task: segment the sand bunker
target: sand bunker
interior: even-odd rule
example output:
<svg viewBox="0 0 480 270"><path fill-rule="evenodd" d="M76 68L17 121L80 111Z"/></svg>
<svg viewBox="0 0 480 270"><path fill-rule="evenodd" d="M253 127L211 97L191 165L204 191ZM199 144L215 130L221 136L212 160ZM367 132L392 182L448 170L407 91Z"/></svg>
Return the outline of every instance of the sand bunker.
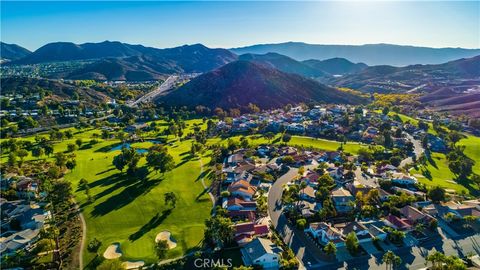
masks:
<svg viewBox="0 0 480 270"><path fill-rule="evenodd" d="M172 234L168 231L163 231L156 235L155 243L156 242L158 242L162 240L166 240L168 245L169 249L172 249L176 247L177 245L175 241L171 235Z"/></svg>
<svg viewBox="0 0 480 270"><path fill-rule="evenodd" d="M144 261L125 261L127 262L123 262L122 265L127 269L137 269L145 265Z"/></svg>
<svg viewBox="0 0 480 270"><path fill-rule="evenodd" d="M116 259L122 256L122 253L120 249L120 245L119 243L115 243L111 245L107 247L107 248L103 255L105 259Z"/></svg>

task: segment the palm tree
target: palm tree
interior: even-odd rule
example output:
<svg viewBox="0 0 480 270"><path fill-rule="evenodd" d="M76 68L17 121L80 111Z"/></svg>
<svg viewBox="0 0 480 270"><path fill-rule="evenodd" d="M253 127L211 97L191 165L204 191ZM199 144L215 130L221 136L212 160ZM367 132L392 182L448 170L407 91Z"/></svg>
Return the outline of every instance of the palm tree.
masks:
<svg viewBox="0 0 480 270"><path fill-rule="evenodd" d="M391 266L393 266L393 263L395 259L395 254L391 251L389 251L384 254L382 260L384 261L382 262L386 264L386 270L391 269Z"/></svg>
<svg viewBox="0 0 480 270"><path fill-rule="evenodd" d="M446 257L445 256L443 253L436 251L432 254L428 255L426 259L427 261L432 263L432 269L434 270L438 270L442 268L442 264L445 260Z"/></svg>
<svg viewBox="0 0 480 270"><path fill-rule="evenodd" d="M383 261L386 265L386 269L392 269L396 268L396 266L400 265L402 261L401 258L391 251L389 251L385 253L382 259Z"/></svg>

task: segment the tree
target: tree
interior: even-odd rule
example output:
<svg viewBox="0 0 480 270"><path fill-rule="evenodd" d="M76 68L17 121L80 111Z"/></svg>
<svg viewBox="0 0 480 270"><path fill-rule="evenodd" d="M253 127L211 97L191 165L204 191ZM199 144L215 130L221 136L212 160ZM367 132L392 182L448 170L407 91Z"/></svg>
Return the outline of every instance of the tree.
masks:
<svg viewBox="0 0 480 270"><path fill-rule="evenodd" d="M175 193L171 192L166 192L168 193L164 193L164 200L166 205L171 205L174 209L176 206L177 197L176 197Z"/></svg>
<svg viewBox="0 0 480 270"><path fill-rule="evenodd" d="M306 167L302 166L298 169L298 175L301 177L303 177L303 175L305 172L305 168Z"/></svg>
<svg viewBox="0 0 480 270"><path fill-rule="evenodd" d="M75 143L78 147L79 149L81 147L83 142L81 138L77 138L79 139L76 139Z"/></svg>
<svg viewBox="0 0 480 270"><path fill-rule="evenodd" d="M173 169L175 166L174 160L172 156L168 153L167 148L164 147L160 145L155 145L150 148L148 153L146 157L147 163L147 165L153 168L158 172L159 171L163 174Z"/></svg>
<svg viewBox="0 0 480 270"><path fill-rule="evenodd" d="M96 253L101 245L102 244L101 241L100 241L96 238L95 238L91 241L90 241L87 247L87 249L89 252Z"/></svg>
<svg viewBox="0 0 480 270"><path fill-rule="evenodd" d="M164 258L165 258L167 252L169 248L169 246L167 240L159 240L155 245L155 252L157 256L160 260Z"/></svg>
<svg viewBox="0 0 480 270"><path fill-rule="evenodd" d="M11 167L15 166L15 165L17 161L17 156L15 152L10 152L8 158L8 162L9 166L13 166Z"/></svg>
<svg viewBox="0 0 480 270"><path fill-rule="evenodd" d="M337 250L336 246L333 242L329 241L325 246L324 249L323 249L328 256L333 256L331 257L335 256Z"/></svg>
<svg viewBox="0 0 480 270"><path fill-rule="evenodd" d="M72 191L71 182L64 180L55 180L57 181L52 181L52 187L50 191L48 193L48 197L52 202L54 205L58 205L69 201L72 195Z"/></svg>
<svg viewBox="0 0 480 270"><path fill-rule="evenodd" d="M31 153L32 151L32 156L36 157L40 157L44 155L45 153L44 149L38 146L37 146L33 148L32 147Z"/></svg>
<svg viewBox="0 0 480 270"><path fill-rule="evenodd" d="M286 156L282 158L282 162L289 165L293 164L295 161L292 156Z"/></svg>
<svg viewBox="0 0 480 270"><path fill-rule="evenodd" d="M75 159L72 158L68 160L65 164L66 168L70 170L73 170L76 166L77 164Z"/></svg>
<svg viewBox="0 0 480 270"><path fill-rule="evenodd" d="M432 270L439 270L443 268L443 263L445 262L446 258L446 256L442 253L438 251L436 251L433 253L428 255L426 259L427 261L432 263Z"/></svg>
<svg viewBox="0 0 480 270"><path fill-rule="evenodd" d="M64 154L60 152L55 154L55 164L61 168L65 167L67 160L67 156Z"/></svg>
<svg viewBox="0 0 480 270"><path fill-rule="evenodd" d="M53 154L54 150L53 145L50 143L47 143L43 144L43 147L46 155L49 156L52 154Z"/></svg>
<svg viewBox="0 0 480 270"><path fill-rule="evenodd" d="M386 265L386 270L390 269L394 269L396 265L397 266L400 265L402 261L401 258L391 251L387 251L383 256L382 260Z"/></svg>
<svg viewBox="0 0 480 270"><path fill-rule="evenodd" d="M282 142L287 143L290 141L292 136L290 134L286 133L284 134L283 134L282 138Z"/></svg>
<svg viewBox="0 0 480 270"><path fill-rule="evenodd" d="M62 173L62 172L59 167L55 166L53 166L49 168L47 172L47 176L51 178L52 179L57 179L61 177Z"/></svg>
<svg viewBox="0 0 480 270"><path fill-rule="evenodd" d="M435 186L428 190L428 196L433 202L438 203L444 201L445 201L445 197L446 191L445 189L439 186Z"/></svg>
<svg viewBox="0 0 480 270"><path fill-rule="evenodd" d="M345 242L346 246L350 253L355 254L358 250L359 245L359 241L355 233L356 232L349 232L351 233L347 234Z"/></svg>
<svg viewBox="0 0 480 270"><path fill-rule="evenodd" d="M112 162L115 167L122 172L125 167L128 167L127 172L127 174L132 175L134 175L137 169L137 165L141 157L137 152L135 148L129 148L123 147L121 151L122 151L119 155L115 156Z"/></svg>
<svg viewBox="0 0 480 270"><path fill-rule="evenodd" d="M382 110L382 114L384 115L388 115L389 111L390 113L390 108L386 106L386 108L385 106Z"/></svg>
<svg viewBox="0 0 480 270"><path fill-rule="evenodd" d="M17 151L17 155L20 159L19 162L19 166L21 166L23 164L25 157L29 156L28 155L28 151L24 149L20 149Z"/></svg>
<svg viewBox="0 0 480 270"><path fill-rule="evenodd" d="M216 216L210 218L205 221L206 227L204 234L205 239L214 245L218 244L222 245L228 243L230 243L233 239L235 230L232 222L229 218L220 216Z"/></svg>
<svg viewBox="0 0 480 270"><path fill-rule="evenodd" d="M298 219L296 220L296 224L297 228L302 229L302 231L305 227L307 222L306 219L301 218L303 219Z"/></svg>
<svg viewBox="0 0 480 270"><path fill-rule="evenodd" d="M273 132L267 132L266 134L265 132L265 138L268 140L269 144L274 137L275 136Z"/></svg>

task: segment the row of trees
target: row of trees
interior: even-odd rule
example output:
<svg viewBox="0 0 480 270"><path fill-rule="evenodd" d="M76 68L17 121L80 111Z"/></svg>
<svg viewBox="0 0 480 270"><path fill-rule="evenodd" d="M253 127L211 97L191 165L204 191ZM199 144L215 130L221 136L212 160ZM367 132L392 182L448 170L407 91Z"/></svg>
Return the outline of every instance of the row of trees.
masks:
<svg viewBox="0 0 480 270"><path fill-rule="evenodd" d="M141 169L137 168L139 162L142 157L142 155L138 153L136 149L132 147L130 148L122 147L120 155L115 156L112 162L115 167L119 170L123 172L124 169L127 168L127 174L131 176L137 176L143 179L148 175L148 170L140 168ZM174 159L168 152L167 148L158 144L156 144L150 147L146 156L147 166L153 168L155 171L163 173L167 172L171 170L175 167Z"/></svg>

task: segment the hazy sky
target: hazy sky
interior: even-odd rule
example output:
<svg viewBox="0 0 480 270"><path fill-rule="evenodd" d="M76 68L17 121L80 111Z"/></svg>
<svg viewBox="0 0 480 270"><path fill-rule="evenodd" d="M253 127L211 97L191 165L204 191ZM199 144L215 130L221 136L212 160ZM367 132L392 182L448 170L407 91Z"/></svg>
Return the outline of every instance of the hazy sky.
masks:
<svg viewBox="0 0 480 270"><path fill-rule="evenodd" d="M453 47L480 48L480 1L462 2L406 2L402 1L390 2L235 2L72 2L23 2L19 1L9 2L1 1L1 41L9 43L15 43L33 50L47 43L57 41L68 41L79 43L113 40L156 47L172 47L185 44L202 43L211 47L235 47L263 43L276 43L290 41L298 41L320 44L353 44L386 43L435 47Z"/></svg>

